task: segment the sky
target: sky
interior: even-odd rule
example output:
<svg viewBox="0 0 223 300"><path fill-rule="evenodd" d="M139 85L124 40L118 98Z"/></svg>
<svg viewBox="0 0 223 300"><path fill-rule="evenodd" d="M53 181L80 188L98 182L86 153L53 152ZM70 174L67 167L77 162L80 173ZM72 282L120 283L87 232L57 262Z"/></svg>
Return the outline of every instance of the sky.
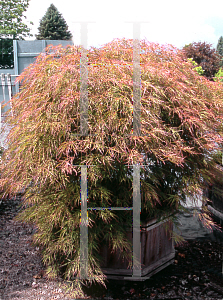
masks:
<svg viewBox="0 0 223 300"><path fill-rule="evenodd" d="M206 42L212 44L212 47L216 48L218 40L223 33L223 0L217 0L208 1L192 0L183 1L175 0L155 0L153 1L147 0L66 0L30 0L30 4L28 9L25 14L27 18L26 23L32 21L34 25L29 25L32 34L37 34L39 22L52 2L55 5L66 21L69 29L73 35L73 41L75 45L81 45L80 32L80 22L96 22L88 24L88 48L91 46L98 47L111 41L116 38L122 38L133 39L133 24L128 22L137 21L148 22L141 24L140 39L146 39L150 42L156 42L162 44L171 44L176 47L181 48L186 44L194 42ZM27 39L34 40L35 36Z"/></svg>

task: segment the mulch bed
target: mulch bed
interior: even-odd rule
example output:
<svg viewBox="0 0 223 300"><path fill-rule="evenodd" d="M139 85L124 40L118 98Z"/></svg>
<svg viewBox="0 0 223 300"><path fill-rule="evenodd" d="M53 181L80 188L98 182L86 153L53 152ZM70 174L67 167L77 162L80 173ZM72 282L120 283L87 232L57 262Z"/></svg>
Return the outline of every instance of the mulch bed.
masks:
<svg viewBox="0 0 223 300"><path fill-rule="evenodd" d="M85 299L145 299L223 299L222 253L223 251L223 244L213 241L196 239L192 241L187 241L181 245L175 246L176 252L175 263L143 282L122 281L110 280L106 283L107 289L98 285L94 285L88 288L84 288L86 295ZM46 278L41 258L41 254L38 248L32 245L32 236L36 229L34 226L12 220L19 211L18 205L22 202L19 196L15 198L6 200L0 205L0 300L12 299L29 300L73 299L61 288L60 283L63 282L61 278L53 281Z"/></svg>

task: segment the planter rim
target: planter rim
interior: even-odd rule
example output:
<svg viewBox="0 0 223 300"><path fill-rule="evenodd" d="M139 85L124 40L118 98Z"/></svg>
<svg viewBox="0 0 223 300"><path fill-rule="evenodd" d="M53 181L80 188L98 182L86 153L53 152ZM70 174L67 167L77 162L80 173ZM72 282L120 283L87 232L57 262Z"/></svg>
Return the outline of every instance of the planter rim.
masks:
<svg viewBox="0 0 223 300"><path fill-rule="evenodd" d="M158 217L154 217L150 219L148 219L144 221L141 222L144 224L139 226L142 228L147 228L151 226L152 226L157 223L162 222L168 221L168 219L172 216L178 212L173 212L175 213L172 213L166 216L160 220L158 220Z"/></svg>
<svg viewBox="0 0 223 300"><path fill-rule="evenodd" d="M170 221L169 219L170 217L171 216L175 214L174 212L173 214L171 214L160 220L159 221L157 217L154 217L150 219L148 219L144 221L142 221L142 225L140 225L140 227L143 231L148 228L150 227L154 227L158 226L159 223L164 223ZM125 230L129 231L132 231L132 228L128 228Z"/></svg>

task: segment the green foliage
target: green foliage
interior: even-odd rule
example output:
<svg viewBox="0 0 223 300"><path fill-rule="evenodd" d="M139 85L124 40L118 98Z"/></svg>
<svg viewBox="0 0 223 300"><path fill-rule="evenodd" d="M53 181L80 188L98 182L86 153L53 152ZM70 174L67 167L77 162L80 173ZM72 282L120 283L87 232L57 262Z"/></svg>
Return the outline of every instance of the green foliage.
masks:
<svg viewBox="0 0 223 300"><path fill-rule="evenodd" d="M29 5L29 0L3 0L5 1L0 1L0 38L20 39L24 39L24 37L31 36L30 31L30 30L26 24L22 22L22 17L23 17L27 18L24 16L24 12L26 12ZM32 21L29 23L33 25Z"/></svg>
<svg viewBox="0 0 223 300"><path fill-rule="evenodd" d="M219 54L219 55L223 56L223 37L221 36L218 41L217 47L217 51Z"/></svg>
<svg viewBox="0 0 223 300"><path fill-rule="evenodd" d="M11 39L0 39L0 69L10 69L14 68L14 64L13 49L13 40Z"/></svg>
<svg viewBox="0 0 223 300"><path fill-rule="evenodd" d="M219 54L219 55L223 56L223 36L221 36L218 41L217 47L217 51Z"/></svg>
<svg viewBox="0 0 223 300"><path fill-rule="evenodd" d="M214 81L216 81L221 80L219 81L223 82L223 70L221 67L218 72L215 74Z"/></svg>
<svg viewBox="0 0 223 300"><path fill-rule="evenodd" d="M34 241L41 247L49 278L60 274L74 285L78 294L84 281L73 278L80 277L80 188L81 168L76 165L88 165L88 207L132 207L133 191L133 181L132 164L143 164L140 175L142 201L141 222L154 217L162 218L166 215L182 209L180 201L185 201L186 197L195 195L204 187L204 179L211 182L211 172L213 163L212 153L219 148L223 140L222 128L223 114L223 87L221 82L211 82L200 76L191 66L191 62L185 60L185 54L177 48L141 41L141 116L141 136L132 135L133 87L132 83L133 69L133 40L113 40L99 49L93 48L88 51L88 114L89 136L78 136L80 125L80 59L81 47L47 47L45 55L40 55L34 64L28 66L20 76L21 90L12 100L13 118L9 112L5 123L12 126L8 138L8 148L4 152L2 157L0 187L4 192L3 196L16 194L25 186L24 209L18 219L36 224L38 231L34 236ZM96 281L103 284L105 278L100 268L101 258L98 253L99 245L108 242L112 250L120 249L123 257L132 265L132 248L126 237L126 229L132 227L132 214L128 211L106 211L88 211L88 236L89 240L88 257L89 283Z"/></svg>
<svg viewBox="0 0 223 300"><path fill-rule="evenodd" d="M212 49L212 45L204 42L200 42L196 43L195 42L184 46L183 50L187 58L190 58L198 64L198 67L202 67L203 71L205 72L201 75L203 75L208 79L212 81L213 81L213 78L218 71L220 67L220 61L221 59L217 51L213 48ZM201 69L198 71L201 72Z"/></svg>
<svg viewBox="0 0 223 300"><path fill-rule="evenodd" d="M61 14L53 4L51 4L46 13L43 17L40 22L40 25L38 29L39 33L36 36L37 40L69 40L73 37L70 31L68 31L68 27L66 22L62 15Z"/></svg>
<svg viewBox="0 0 223 300"><path fill-rule="evenodd" d="M28 36L33 36L30 34L30 30L26 24L22 22L22 18L25 17L24 14L27 10L30 0L5 0L0 2L0 69L2 68L6 69L10 69L14 67L13 49L13 40L22 39ZM34 24L31 21L30 24Z"/></svg>
<svg viewBox="0 0 223 300"><path fill-rule="evenodd" d="M194 69L201 77L204 73L204 71L201 66L199 66L197 67L198 64L194 61L193 60L192 58L188 58L188 61L192 62L193 66L195 66Z"/></svg>
<svg viewBox="0 0 223 300"><path fill-rule="evenodd" d="M223 64L223 37L221 36L218 41L217 47L216 49L221 58L220 65L222 68Z"/></svg>

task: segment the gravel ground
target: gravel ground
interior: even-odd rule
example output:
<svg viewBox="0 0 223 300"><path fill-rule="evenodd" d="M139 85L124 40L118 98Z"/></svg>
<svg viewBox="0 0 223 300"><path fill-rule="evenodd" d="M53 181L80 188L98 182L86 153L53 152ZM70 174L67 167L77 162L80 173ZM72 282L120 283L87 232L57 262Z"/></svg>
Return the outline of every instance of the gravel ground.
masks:
<svg viewBox="0 0 223 300"><path fill-rule="evenodd" d="M86 295L85 299L157 299L223 299L222 252L223 254L223 244L212 235L201 229L201 236L194 239L190 239L181 245L175 246L176 252L174 263L149 279L143 282L135 282L111 280L106 283L107 289L98 285L94 285L88 288L84 288ZM35 227L27 224L14 221L13 219L17 214L19 210L18 205L21 201L20 197L2 202L0 206L0 300L12 299L29 300L74 299L63 290L60 285L63 282L61 278L51 281L47 279L41 259L41 255L39 249L32 245L32 236L36 229ZM185 216L182 223L187 219L186 237L194 237L190 233L188 226L194 226L196 219L191 219L191 216Z"/></svg>

